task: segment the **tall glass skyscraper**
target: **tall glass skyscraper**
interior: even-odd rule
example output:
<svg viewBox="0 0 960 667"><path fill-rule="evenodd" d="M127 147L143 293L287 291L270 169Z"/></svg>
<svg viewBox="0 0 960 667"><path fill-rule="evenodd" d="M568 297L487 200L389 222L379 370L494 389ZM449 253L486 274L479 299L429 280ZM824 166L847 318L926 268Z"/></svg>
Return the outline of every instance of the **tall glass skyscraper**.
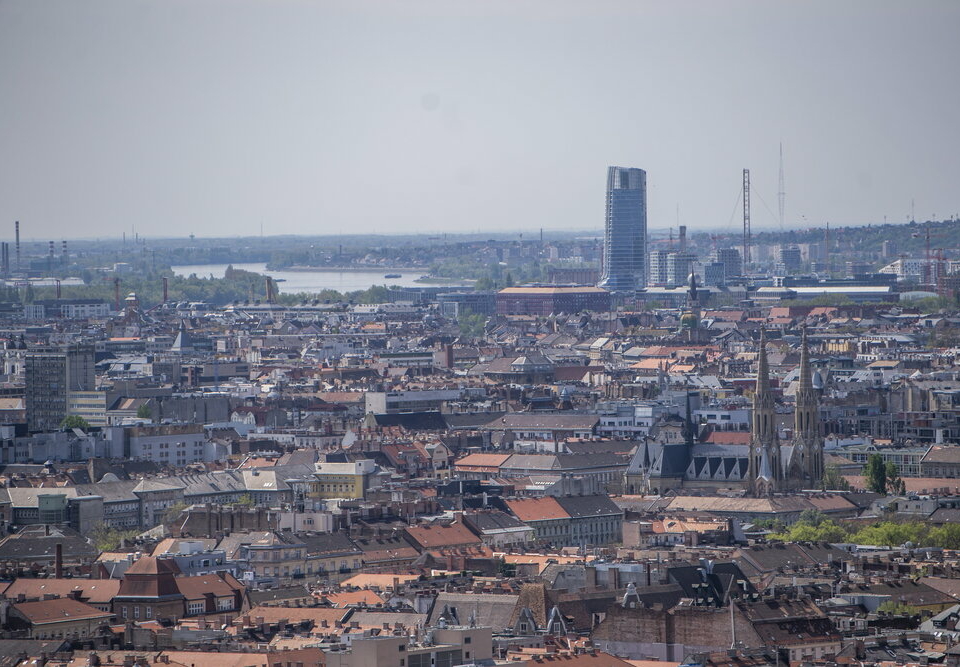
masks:
<svg viewBox="0 0 960 667"><path fill-rule="evenodd" d="M603 253L603 272L598 285L612 291L633 291L646 285L646 172L638 168L625 168L612 166L608 168L606 197L605 234Z"/></svg>

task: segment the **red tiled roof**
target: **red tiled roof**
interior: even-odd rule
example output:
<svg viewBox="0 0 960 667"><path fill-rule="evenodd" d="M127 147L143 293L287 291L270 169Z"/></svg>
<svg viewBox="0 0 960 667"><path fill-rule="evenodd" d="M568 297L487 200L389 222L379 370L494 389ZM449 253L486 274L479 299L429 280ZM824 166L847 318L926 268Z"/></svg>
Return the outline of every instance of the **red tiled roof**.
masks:
<svg viewBox="0 0 960 667"><path fill-rule="evenodd" d="M47 600L20 603L13 606L17 612L23 616L33 625L47 624L74 620L104 618L112 618L112 613L102 611L90 605L68 598L59 598Z"/></svg>
<svg viewBox="0 0 960 667"><path fill-rule="evenodd" d="M512 513L522 521L558 519L569 518L569 514L565 511L555 498L549 497L511 500L505 501Z"/></svg>
<svg viewBox="0 0 960 667"><path fill-rule="evenodd" d="M466 545L480 545L480 539L461 522L448 525L431 525L411 526L406 529L407 534L424 550L442 547L446 547Z"/></svg>
<svg viewBox="0 0 960 667"><path fill-rule="evenodd" d="M705 442L713 444L734 445L749 445L751 438L750 432L740 431L714 431L710 433Z"/></svg>

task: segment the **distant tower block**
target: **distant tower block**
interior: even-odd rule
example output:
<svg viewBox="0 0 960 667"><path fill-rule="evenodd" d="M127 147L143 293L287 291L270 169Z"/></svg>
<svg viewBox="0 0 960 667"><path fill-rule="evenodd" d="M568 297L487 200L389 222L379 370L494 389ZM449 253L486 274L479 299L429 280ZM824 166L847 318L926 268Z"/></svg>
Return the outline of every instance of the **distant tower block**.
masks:
<svg viewBox="0 0 960 667"><path fill-rule="evenodd" d="M19 272L21 268L21 261L20 238L20 225L19 221L15 221L15 248L16 270Z"/></svg>
<svg viewBox="0 0 960 667"><path fill-rule="evenodd" d="M630 292L646 286L646 245L647 227L646 204L646 172L640 168L608 167L605 218L605 231L602 262L602 273L599 286L613 291Z"/></svg>

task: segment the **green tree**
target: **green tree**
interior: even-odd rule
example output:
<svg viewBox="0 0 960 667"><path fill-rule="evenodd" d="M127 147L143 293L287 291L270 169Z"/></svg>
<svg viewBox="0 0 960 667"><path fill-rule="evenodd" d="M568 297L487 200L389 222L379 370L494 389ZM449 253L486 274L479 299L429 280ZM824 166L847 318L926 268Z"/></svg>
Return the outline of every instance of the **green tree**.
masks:
<svg viewBox="0 0 960 667"><path fill-rule="evenodd" d="M77 415L68 415L61 421L60 426L62 430L70 430L76 428L85 431L90 429L90 423L82 417Z"/></svg>
<svg viewBox="0 0 960 667"><path fill-rule="evenodd" d="M168 507L164 514L162 523L171 523L177 520L181 514L189 505L189 504L183 501L180 501Z"/></svg>
<svg viewBox="0 0 960 667"><path fill-rule="evenodd" d="M885 495L887 486L886 479L886 467L881 454L871 454L864 469L864 473L868 491Z"/></svg>
<svg viewBox="0 0 960 667"><path fill-rule="evenodd" d="M141 419L152 419L152 411L149 405L145 404L141 404L137 410L137 417Z"/></svg>
<svg viewBox="0 0 960 667"><path fill-rule="evenodd" d="M915 522L901 523L887 521L862 528L850 537L850 541L858 544L897 547L909 542L918 546L927 543L929 528L924 524Z"/></svg>
<svg viewBox="0 0 960 667"><path fill-rule="evenodd" d="M458 323L462 335L469 337L480 338L484 336L484 330L487 318L481 314L475 313L468 309L462 309L458 318Z"/></svg>
<svg viewBox="0 0 960 667"><path fill-rule="evenodd" d="M234 504L238 505L242 505L248 507L254 507L256 503L253 497L249 494L243 494Z"/></svg>
<svg viewBox="0 0 960 667"><path fill-rule="evenodd" d="M814 509L808 509L801 512L798 518L798 523L804 523L814 527L818 526L827 520L827 518L821 511Z"/></svg>
<svg viewBox="0 0 960 667"><path fill-rule="evenodd" d="M822 482L822 488L825 490L831 490L850 491L850 484L842 475L838 466L832 464L826 466L824 470L824 476Z"/></svg>
<svg viewBox="0 0 960 667"><path fill-rule="evenodd" d="M954 550L960 549L960 524L948 523L941 526L931 529L928 535L928 546L938 547L940 548Z"/></svg>
<svg viewBox="0 0 960 667"><path fill-rule="evenodd" d="M124 531L110 527L103 523L98 523L92 530L90 534L90 538L93 545L100 551L113 551L119 548L125 540L129 541L134 539L138 534L137 529L132 529Z"/></svg>
<svg viewBox="0 0 960 667"><path fill-rule="evenodd" d="M842 526L829 519L819 517L816 524L809 523L805 521L797 521L784 532L770 536L774 540L789 542L798 542L802 541L815 542L845 542L849 536L849 532Z"/></svg>
<svg viewBox="0 0 960 667"><path fill-rule="evenodd" d="M888 462L885 466L884 471L886 483L886 492L890 494L899 495L905 494L905 483L899 476L899 471L897 466L893 462Z"/></svg>

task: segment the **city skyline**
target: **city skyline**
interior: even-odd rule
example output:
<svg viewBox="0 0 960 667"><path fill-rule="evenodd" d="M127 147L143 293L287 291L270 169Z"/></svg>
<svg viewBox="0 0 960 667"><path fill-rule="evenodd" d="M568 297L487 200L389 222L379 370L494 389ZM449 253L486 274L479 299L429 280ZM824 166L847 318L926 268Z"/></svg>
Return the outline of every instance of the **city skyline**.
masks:
<svg viewBox="0 0 960 667"><path fill-rule="evenodd" d="M258 236L261 224L268 234L336 234L354 232L561 230L601 228L599 169L610 164L642 164L651 176L648 219L651 230L685 224L690 231L736 228L741 168L752 169L754 229L777 229L779 144L785 151L786 228L941 219L957 214L954 185L960 178L954 157L960 144L950 113L959 101L949 66L960 58L952 33L960 8L949 2L754 3L670 5L610 2L588 7L573 3L416 3L401 10L370 3L231 2L147 3L138 6L97 0L82 4L9 1L0 6L0 87L7 95L0 132L0 221L22 220L37 238L117 236L134 228L145 236ZM625 53L631 68L609 67L610 52Z"/></svg>

